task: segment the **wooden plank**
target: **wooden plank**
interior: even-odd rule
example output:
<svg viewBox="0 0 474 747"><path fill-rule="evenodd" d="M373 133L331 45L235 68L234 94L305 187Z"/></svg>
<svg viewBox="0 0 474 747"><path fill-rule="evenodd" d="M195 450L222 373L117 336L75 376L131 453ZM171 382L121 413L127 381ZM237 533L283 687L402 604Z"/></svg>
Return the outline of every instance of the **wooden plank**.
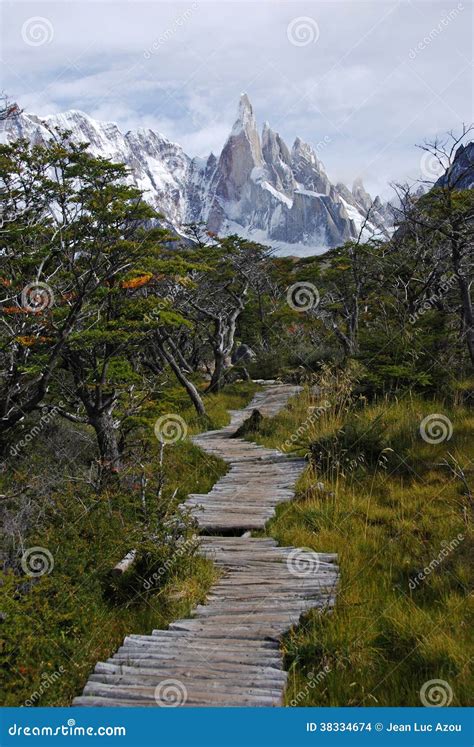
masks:
<svg viewBox="0 0 474 747"><path fill-rule="evenodd" d="M194 617L173 622L167 630L154 630L151 635L130 635L108 661L98 663L81 696L74 700L74 706L120 706L160 707L155 698L155 689L164 679L177 679L187 691L183 706L245 706L260 707L281 705L287 674L283 669L283 658L279 648L279 639L308 609L326 610L334 604L338 577L337 556L332 553L314 553L297 550L299 575L293 574L287 564L296 548L282 548L271 538L200 536L198 551L224 570L221 577L214 585L206 603L195 608ZM275 512L276 506L294 498L293 486L305 468L306 460L287 456L279 451L230 437L256 406L265 414L274 415L299 388L288 385L272 385L256 395L252 403L242 411L232 412L231 426L194 437L193 442L209 453L218 455L229 464L229 470L207 494L190 494L184 504L195 516L198 526L213 533L262 529Z"/></svg>

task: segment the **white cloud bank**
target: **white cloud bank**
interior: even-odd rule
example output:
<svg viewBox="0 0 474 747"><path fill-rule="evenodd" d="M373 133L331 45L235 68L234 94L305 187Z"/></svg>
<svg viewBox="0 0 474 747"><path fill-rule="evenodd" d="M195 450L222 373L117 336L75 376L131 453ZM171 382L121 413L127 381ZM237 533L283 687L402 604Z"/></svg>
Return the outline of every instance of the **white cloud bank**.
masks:
<svg viewBox="0 0 474 747"><path fill-rule="evenodd" d="M328 142L320 154L332 179L349 183L361 175L371 191L388 194L387 182L419 176L419 155L413 145L472 120L472 5L469 1L449 4L419 0L399 2L370 1L284 2L190 0L186 2L91 0L15 2L2 2L2 87L27 110L43 115L71 108L81 109L97 118L116 121L124 129L148 126L181 143L191 156L219 152L231 127L239 94L248 91L260 123L267 118L290 144L296 135L312 143ZM31 18L46 25L46 41L27 37Z"/></svg>

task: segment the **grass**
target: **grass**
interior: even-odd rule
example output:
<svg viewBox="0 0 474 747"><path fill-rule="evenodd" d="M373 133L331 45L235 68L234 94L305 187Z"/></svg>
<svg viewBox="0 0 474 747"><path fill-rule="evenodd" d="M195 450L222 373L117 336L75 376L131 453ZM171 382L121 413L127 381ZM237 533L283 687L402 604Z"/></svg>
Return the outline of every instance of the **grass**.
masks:
<svg viewBox="0 0 474 747"><path fill-rule="evenodd" d="M293 439L296 453L312 453L320 468L308 467L298 484L295 502L281 506L267 531L282 544L338 553L341 573L336 606L332 613L310 613L284 638L285 661L290 673L286 704L306 706L420 706L420 688L431 679L445 680L443 687L453 705L469 705L469 665L472 654L472 609L470 561L472 557L472 499L465 484L472 480L474 449L472 439L473 413L464 408L409 397L368 405L362 400L353 402L345 384L336 381L316 398L307 391L292 401L288 409L271 421L264 421L256 441L280 449L299 428L299 435ZM428 443L420 437L420 422L431 413L442 413L453 425L452 437L438 444ZM326 397L328 407L316 411Z"/></svg>
<svg viewBox="0 0 474 747"><path fill-rule="evenodd" d="M96 662L108 659L128 633L150 633L153 628L165 628L171 621L188 615L193 607L204 600L207 592L217 576L213 565L190 550L185 554L176 553L176 546L164 539L164 529L156 541L143 541L144 521L139 489L134 476L128 475L122 484L98 493L84 482L90 460L95 457L94 442L88 429L79 430L67 422L56 420L46 429L0 478L0 490L13 502L21 497L22 512L35 509L34 518L27 522L28 530L19 551L35 546L47 548L55 562L52 571L34 580L12 571L1 574L0 668L2 673L2 705L65 706L80 692ZM191 492L207 492L227 468L224 462L204 453L188 440L164 447L162 505L158 507L159 444L152 435L147 448L148 460L144 467L149 479L147 488L148 524L162 522L167 510L172 518L175 506ZM162 413L176 413L182 417L190 435L208 427L220 427L229 421L227 410L245 407L256 388L252 383L229 385L221 394L205 396L208 419L198 418L182 391L168 386L159 402L151 407L148 431L152 433L153 418ZM110 569L133 547L141 548L140 563L117 584L110 581ZM166 563L167 573L145 593L143 582ZM11 535L16 536L15 522L18 517L12 512Z"/></svg>
<svg viewBox="0 0 474 747"><path fill-rule="evenodd" d="M317 397L308 390L291 400L287 409L271 420L264 419L251 440L289 452L312 454L313 463L299 480L295 502L281 506L267 531L284 544L338 553L341 577L333 613L310 613L283 639L285 658L290 674L286 697L288 705L380 705L397 706L420 705L420 689L427 680L444 680L453 706L469 704L469 660L472 654L469 596L472 498L467 494L473 471L472 412L460 406L408 397L369 405L362 399L354 400L350 380L343 375L323 382ZM141 506L134 488L100 496L66 481L67 470L56 457L58 476L47 492L46 508L37 529L31 532L27 542L49 548L55 558L54 572L25 588L12 573L4 575L0 653L5 685L2 703L16 706L32 698L35 705L66 705L80 692L96 661L108 658L129 632L147 633L189 613L193 606L203 600L216 575L212 565L191 553L172 566L163 583L149 593L111 597L107 584L107 571L138 541L142 527ZM163 499L180 501L190 492L206 492L227 469L224 463L200 451L187 440L165 449ZM251 384L235 384L218 395L205 396L209 419L198 418L180 390L168 387L152 415L174 412L182 417L190 434L228 423L227 410L245 407L256 388ZM55 424L56 435L36 442L17 467L16 475L26 487L32 475L39 481L46 478L57 444L72 439L70 426ZM420 423L431 413L441 413L452 423L452 437L437 444L428 443L420 437ZM139 581L163 559L153 557L138 574ZM158 447L155 442L148 469L157 472ZM8 476L3 475L2 493L9 489ZM136 575L130 588L136 590Z"/></svg>

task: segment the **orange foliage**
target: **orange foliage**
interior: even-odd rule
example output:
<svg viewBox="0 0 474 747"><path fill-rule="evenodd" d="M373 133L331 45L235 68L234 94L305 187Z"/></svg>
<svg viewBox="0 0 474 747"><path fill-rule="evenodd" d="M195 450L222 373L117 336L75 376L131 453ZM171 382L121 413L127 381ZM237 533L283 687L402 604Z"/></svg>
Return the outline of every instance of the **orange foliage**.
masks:
<svg viewBox="0 0 474 747"><path fill-rule="evenodd" d="M153 276L152 273L146 273L136 277L127 281L123 281L121 284L122 288L137 288L142 286L148 283Z"/></svg>
<svg viewBox="0 0 474 747"><path fill-rule="evenodd" d="M39 336L40 337L30 336L20 336L15 338L17 342L19 342L22 346L26 347L30 347L36 343L41 342L46 342L50 338Z"/></svg>
<svg viewBox="0 0 474 747"><path fill-rule="evenodd" d="M17 314L28 313L28 309L22 307L14 306L12 307L3 307L2 309L3 313L13 314Z"/></svg>

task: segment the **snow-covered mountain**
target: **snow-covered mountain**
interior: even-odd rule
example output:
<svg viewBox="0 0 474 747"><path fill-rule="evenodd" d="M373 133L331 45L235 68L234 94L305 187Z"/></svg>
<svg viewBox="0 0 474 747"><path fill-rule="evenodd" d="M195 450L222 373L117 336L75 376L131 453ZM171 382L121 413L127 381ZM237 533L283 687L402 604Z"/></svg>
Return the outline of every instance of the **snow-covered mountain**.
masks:
<svg viewBox="0 0 474 747"><path fill-rule="evenodd" d="M322 252L358 235L372 200L358 179L351 190L342 184L332 185L313 147L297 138L290 150L279 135L266 122L260 135L248 95L242 94L236 121L219 157L212 154L206 159L189 157L179 145L146 128L122 133L115 123L98 122L80 111L70 111L40 119L34 115L22 114L6 123L6 139L25 137L35 142L47 140L55 128L71 130L73 140L90 142L90 152L124 163L130 168L132 181L145 192L146 198L179 233L188 222L204 222L209 230L223 236L233 233L271 245L284 254L308 254ZM377 197L371 211L370 222L386 231L388 223L388 212Z"/></svg>

